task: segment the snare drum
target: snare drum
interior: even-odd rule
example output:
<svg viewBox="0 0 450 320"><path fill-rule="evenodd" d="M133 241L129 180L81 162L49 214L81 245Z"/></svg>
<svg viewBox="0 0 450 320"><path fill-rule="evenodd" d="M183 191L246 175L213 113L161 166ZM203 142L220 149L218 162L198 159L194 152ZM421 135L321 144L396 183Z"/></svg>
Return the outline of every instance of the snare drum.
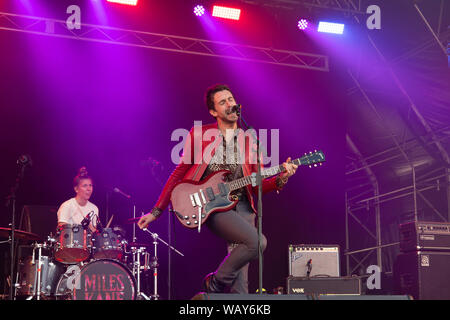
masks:
<svg viewBox="0 0 450 320"><path fill-rule="evenodd" d="M136 300L136 285L135 280L130 271L124 265L117 261L106 259L102 260L95 260L81 267L77 265L69 267L66 273L61 276L57 285L56 292L56 298L59 300Z"/></svg>
<svg viewBox="0 0 450 320"><path fill-rule="evenodd" d="M119 230L114 229L110 228L104 228L101 232L97 232L92 235L92 253L94 259L109 259L122 260L124 255L124 247L123 238Z"/></svg>
<svg viewBox="0 0 450 320"><path fill-rule="evenodd" d="M59 227L57 235L57 242L54 256L56 260L62 263L67 264L76 264L84 261L89 258L90 254L90 241L88 233L81 225L73 225L67 224Z"/></svg>

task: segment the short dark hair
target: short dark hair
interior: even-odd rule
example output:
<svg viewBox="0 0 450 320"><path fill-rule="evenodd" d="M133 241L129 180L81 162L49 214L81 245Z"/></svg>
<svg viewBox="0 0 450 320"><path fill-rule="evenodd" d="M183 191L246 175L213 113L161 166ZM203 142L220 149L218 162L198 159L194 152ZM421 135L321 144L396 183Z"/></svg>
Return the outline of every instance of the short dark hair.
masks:
<svg viewBox="0 0 450 320"><path fill-rule="evenodd" d="M208 108L208 110L215 110L214 107L214 101L213 96L214 98L215 93L226 90L232 93L232 92L228 86L224 84L216 84L214 85L209 87L206 92L205 97L205 101Z"/></svg>
<svg viewBox="0 0 450 320"><path fill-rule="evenodd" d="M83 167L80 168L78 172L78 175L74 177L73 182L73 187L77 187L81 181L82 180L86 179L90 179L92 182L92 179L88 174L87 168L83 166Z"/></svg>

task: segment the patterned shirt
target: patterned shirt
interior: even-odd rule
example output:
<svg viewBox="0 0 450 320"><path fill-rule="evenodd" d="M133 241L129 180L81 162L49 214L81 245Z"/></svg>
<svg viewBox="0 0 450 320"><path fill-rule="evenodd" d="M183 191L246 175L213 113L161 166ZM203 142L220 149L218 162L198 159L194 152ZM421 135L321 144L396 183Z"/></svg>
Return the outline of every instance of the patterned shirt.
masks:
<svg viewBox="0 0 450 320"><path fill-rule="evenodd" d="M201 179L202 180L213 173L222 170L227 170L231 172L226 179L227 182L235 180L243 177L243 174L238 143L237 142L237 135L240 130L235 130L233 136L227 144L227 142L224 136L220 133L218 138L223 140L218 146L216 150ZM230 195L245 195L245 187L232 191Z"/></svg>

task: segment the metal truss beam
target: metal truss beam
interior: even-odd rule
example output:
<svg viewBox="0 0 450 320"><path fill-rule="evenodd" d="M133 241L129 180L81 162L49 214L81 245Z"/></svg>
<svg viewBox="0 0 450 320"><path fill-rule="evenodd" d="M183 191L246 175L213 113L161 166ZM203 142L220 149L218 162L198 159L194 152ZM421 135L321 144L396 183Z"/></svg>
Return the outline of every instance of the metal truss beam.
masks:
<svg viewBox="0 0 450 320"><path fill-rule="evenodd" d="M348 0L274 0L268 1L264 0L241 0L242 2L252 4L260 5L268 7L286 9L292 10L300 8L313 8L339 12L347 15L362 14L367 14L360 10L361 5L359 5L359 8L355 8L352 3Z"/></svg>
<svg viewBox="0 0 450 320"><path fill-rule="evenodd" d="M82 24L80 30L68 30L65 21L46 18L21 15L0 12L0 30L13 31L39 35L88 41L144 48L197 55L215 57L252 62L269 64L288 67L308 69L325 72L329 72L329 61L327 56L318 54L275 49L243 45L200 39L116 28L98 25Z"/></svg>
<svg viewBox="0 0 450 320"><path fill-rule="evenodd" d="M361 5L360 0L357 8L352 1L348 0L301 0L302 4L306 7L322 9L341 12L347 15L365 15L366 13L365 11L361 11Z"/></svg>

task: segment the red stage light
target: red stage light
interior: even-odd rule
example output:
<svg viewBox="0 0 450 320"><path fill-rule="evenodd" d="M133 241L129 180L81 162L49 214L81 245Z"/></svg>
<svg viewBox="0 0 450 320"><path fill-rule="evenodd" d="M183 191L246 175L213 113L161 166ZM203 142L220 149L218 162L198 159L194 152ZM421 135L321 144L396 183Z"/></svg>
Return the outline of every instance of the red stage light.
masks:
<svg viewBox="0 0 450 320"><path fill-rule="evenodd" d="M127 5L131 5L136 6L138 1L139 0L107 0L107 2L123 4Z"/></svg>
<svg viewBox="0 0 450 320"><path fill-rule="evenodd" d="M232 8L219 6L214 6L212 16L226 19L239 20L241 10L236 8Z"/></svg>

